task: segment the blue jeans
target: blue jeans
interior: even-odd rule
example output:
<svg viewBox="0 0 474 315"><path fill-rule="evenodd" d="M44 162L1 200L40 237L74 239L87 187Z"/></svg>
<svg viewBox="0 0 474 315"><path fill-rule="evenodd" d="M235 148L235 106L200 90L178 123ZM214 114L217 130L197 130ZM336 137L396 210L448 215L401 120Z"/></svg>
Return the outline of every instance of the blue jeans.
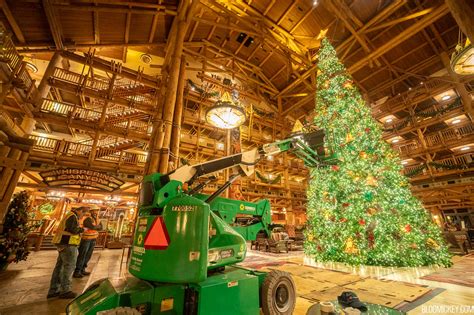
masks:
<svg viewBox="0 0 474 315"><path fill-rule="evenodd" d="M80 244L79 247L79 254L77 260L76 266L74 272L77 273L81 272L85 270L94 250L95 245L96 243L96 239L82 239Z"/></svg>
<svg viewBox="0 0 474 315"><path fill-rule="evenodd" d="M78 255L78 250L77 246L67 245L58 245L57 247L59 252L57 260L52 276L49 289L48 294L63 293L71 291L71 280L74 269Z"/></svg>

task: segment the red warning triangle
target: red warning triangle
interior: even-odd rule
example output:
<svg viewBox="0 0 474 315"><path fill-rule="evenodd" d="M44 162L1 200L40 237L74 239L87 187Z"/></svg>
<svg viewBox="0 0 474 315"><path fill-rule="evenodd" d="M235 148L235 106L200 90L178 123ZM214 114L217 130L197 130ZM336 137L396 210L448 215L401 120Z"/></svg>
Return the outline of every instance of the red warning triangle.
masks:
<svg viewBox="0 0 474 315"><path fill-rule="evenodd" d="M150 228L145 238L144 245L145 249L166 249L170 243L169 238L168 232L164 222L163 217L160 216L155 219Z"/></svg>

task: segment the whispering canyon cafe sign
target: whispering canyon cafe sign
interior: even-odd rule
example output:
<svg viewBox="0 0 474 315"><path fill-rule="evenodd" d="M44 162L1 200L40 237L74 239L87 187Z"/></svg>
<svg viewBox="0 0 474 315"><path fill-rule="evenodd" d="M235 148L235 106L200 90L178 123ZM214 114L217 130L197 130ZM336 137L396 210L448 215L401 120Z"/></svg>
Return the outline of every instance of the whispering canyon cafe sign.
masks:
<svg viewBox="0 0 474 315"><path fill-rule="evenodd" d="M94 188L106 191L112 191L122 186L124 182L114 177L104 173L91 170L68 168L41 172L40 174L46 184L52 187L69 187L90 188Z"/></svg>

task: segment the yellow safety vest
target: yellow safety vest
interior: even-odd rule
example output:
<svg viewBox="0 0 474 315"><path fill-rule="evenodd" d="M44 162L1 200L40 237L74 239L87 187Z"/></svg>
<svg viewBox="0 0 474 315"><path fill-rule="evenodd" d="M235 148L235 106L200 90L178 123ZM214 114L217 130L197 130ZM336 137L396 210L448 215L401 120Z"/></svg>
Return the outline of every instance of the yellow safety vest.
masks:
<svg viewBox="0 0 474 315"><path fill-rule="evenodd" d="M78 245L80 244L81 236L80 234L75 235L65 230L66 221L72 216L75 216L77 220L77 217L75 213L71 211L66 216L60 223L56 232L56 233L53 238L52 242L55 244L60 244L63 235L64 236L70 236L68 244L71 245Z"/></svg>
<svg viewBox="0 0 474 315"><path fill-rule="evenodd" d="M84 228L84 231L82 235L82 239L86 239L89 240L98 238L99 234L100 233L96 230L89 229L83 225L84 220L89 217L93 220L93 224L94 226L97 225L97 220L93 217L90 215L86 215L88 216L84 216L80 221L80 225Z"/></svg>

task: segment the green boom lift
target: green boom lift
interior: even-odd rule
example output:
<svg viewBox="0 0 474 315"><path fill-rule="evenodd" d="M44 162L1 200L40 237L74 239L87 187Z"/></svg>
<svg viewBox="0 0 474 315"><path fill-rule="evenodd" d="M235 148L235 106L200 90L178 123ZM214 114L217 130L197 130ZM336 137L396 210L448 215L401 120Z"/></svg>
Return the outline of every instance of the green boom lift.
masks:
<svg viewBox="0 0 474 315"><path fill-rule="evenodd" d="M308 166L314 167L323 164L324 151L323 146L324 135L321 130L312 133L296 135L288 139L265 145L259 148L196 165L185 165L168 174L157 173L145 176L141 188L138 214L130 257L129 272L134 276L116 284L107 279L101 279L90 286L67 306L67 314L99 314L103 315L118 314L187 314L192 315L233 314L259 314L261 309L265 315L292 314L295 304L295 286L290 274L281 271L263 272L243 268L235 265L246 258L246 239L252 239L254 231L266 226L270 220L270 208L268 200L252 203L218 197L239 176L252 174L255 166L261 158L282 152L291 151L303 159ZM211 196L199 194L202 184L188 190L182 187L191 187L197 179L224 169L234 169L235 174ZM235 225L236 214L246 211L255 216L258 227Z"/></svg>

